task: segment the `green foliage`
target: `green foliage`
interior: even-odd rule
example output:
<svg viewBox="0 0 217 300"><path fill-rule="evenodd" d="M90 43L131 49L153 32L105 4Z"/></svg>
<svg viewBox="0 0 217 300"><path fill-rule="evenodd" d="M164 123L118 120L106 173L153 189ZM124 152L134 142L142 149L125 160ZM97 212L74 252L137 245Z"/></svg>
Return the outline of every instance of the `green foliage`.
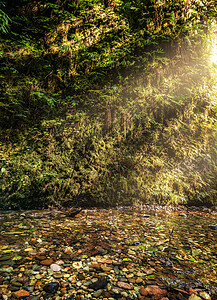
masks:
<svg viewBox="0 0 217 300"><path fill-rule="evenodd" d="M208 62L209 49L206 32L216 11L213 1L205 1L206 5L199 1L146 1L145 7L142 1L84 1L63 1L58 4L54 1L15 1L16 13L8 7L12 20L10 36L0 40L1 63L0 68L0 208L28 208L63 204L68 201L75 205L94 206L128 205L140 201L147 203L215 203L216 195L216 93L215 89L216 77L211 74Z"/></svg>
<svg viewBox="0 0 217 300"><path fill-rule="evenodd" d="M8 31L9 26L9 22L11 21L9 17L1 8L5 6L5 1L0 1L0 21L1 19L0 24L0 32L5 33L9 32Z"/></svg>

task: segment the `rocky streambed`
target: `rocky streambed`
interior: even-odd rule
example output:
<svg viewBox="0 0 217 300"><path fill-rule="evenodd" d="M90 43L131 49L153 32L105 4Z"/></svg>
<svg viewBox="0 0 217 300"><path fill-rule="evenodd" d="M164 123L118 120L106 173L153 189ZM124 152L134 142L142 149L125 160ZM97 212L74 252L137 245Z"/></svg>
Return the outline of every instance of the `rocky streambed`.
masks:
<svg viewBox="0 0 217 300"><path fill-rule="evenodd" d="M182 208L178 209L155 207L141 207L139 208L125 208L101 210L84 210L76 215L67 211L52 210L12 212L0 212L0 299L27 299L31 300L46 299L120 299L189 300L217 299L217 209L199 209L195 208L187 209Z"/></svg>

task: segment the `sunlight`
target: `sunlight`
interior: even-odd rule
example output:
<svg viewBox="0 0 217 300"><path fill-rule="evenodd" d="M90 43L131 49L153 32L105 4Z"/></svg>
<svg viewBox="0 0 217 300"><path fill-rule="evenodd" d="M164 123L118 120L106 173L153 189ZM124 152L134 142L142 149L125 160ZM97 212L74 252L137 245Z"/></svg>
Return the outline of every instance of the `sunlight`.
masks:
<svg viewBox="0 0 217 300"><path fill-rule="evenodd" d="M217 38L215 38L215 40L213 42L212 50L210 58L211 62L211 63L216 64L217 64Z"/></svg>
<svg viewBox="0 0 217 300"><path fill-rule="evenodd" d="M217 31L216 24L213 26L214 30L214 35L212 39L212 49L211 53L210 58L211 63L217 65Z"/></svg>

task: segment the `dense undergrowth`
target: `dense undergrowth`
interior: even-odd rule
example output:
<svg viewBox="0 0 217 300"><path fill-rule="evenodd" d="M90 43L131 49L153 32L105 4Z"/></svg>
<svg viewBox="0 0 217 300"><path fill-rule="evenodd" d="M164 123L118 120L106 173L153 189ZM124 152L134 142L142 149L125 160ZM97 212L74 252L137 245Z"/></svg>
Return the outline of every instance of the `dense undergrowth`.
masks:
<svg viewBox="0 0 217 300"><path fill-rule="evenodd" d="M0 91L0 208L28 208L45 207L49 205L106 206L132 204L136 202L169 204L216 204L216 166L216 81L215 66L211 65L209 58L211 47L211 25L217 14L214 1L147 1L146 6L140 1L49 1L20 1L12 0L6 2L5 11L11 20L10 31L2 34L0 41L1 78Z"/></svg>

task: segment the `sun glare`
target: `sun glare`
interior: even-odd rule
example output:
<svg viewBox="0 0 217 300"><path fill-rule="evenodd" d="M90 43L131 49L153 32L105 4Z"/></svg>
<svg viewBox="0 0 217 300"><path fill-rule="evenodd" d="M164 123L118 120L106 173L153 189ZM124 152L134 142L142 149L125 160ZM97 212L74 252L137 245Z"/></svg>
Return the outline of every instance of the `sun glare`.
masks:
<svg viewBox="0 0 217 300"><path fill-rule="evenodd" d="M216 42L213 46L213 47L210 59L211 61L211 63L216 64L217 64L217 44Z"/></svg>
<svg viewBox="0 0 217 300"><path fill-rule="evenodd" d="M215 35L213 39L212 40L212 49L210 58L211 62L211 63L216 64L217 64L217 31L215 31L214 35Z"/></svg>

